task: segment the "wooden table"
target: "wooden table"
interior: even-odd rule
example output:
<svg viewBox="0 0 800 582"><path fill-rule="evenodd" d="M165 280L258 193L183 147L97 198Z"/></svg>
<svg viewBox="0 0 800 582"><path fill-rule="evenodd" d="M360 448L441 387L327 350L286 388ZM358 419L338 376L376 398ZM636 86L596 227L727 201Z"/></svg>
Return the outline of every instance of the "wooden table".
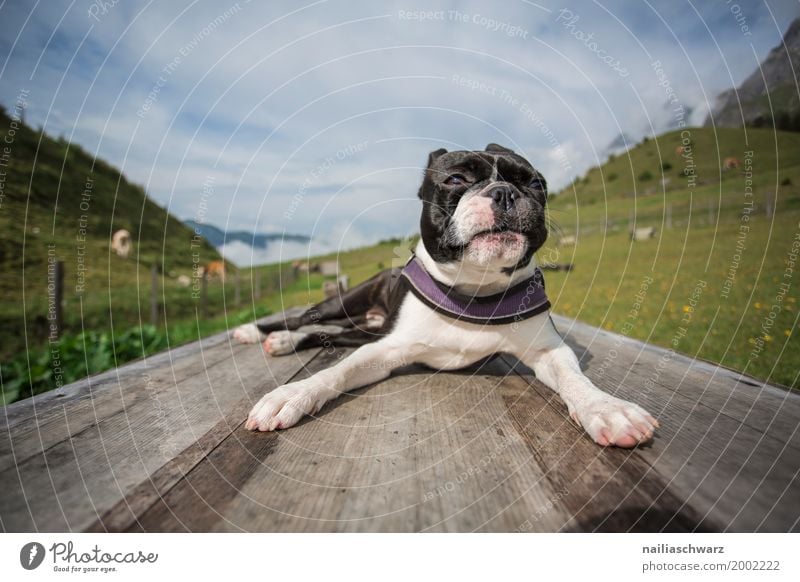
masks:
<svg viewBox="0 0 800 582"><path fill-rule="evenodd" d="M653 444L630 451L600 448L569 420L564 405L510 357L497 357L459 373L439 373L416 367L328 404L315 419L279 433L251 433L242 428L247 411L265 391L333 364L337 356L316 349L274 359L257 346L236 345L223 333L6 407L0 415L0 526L10 531L797 531L800 512L800 399L798 395L721 368L557 316L555 322L579 354L589 376L603 389L641 404L658 417L662 425Z"/></svg>

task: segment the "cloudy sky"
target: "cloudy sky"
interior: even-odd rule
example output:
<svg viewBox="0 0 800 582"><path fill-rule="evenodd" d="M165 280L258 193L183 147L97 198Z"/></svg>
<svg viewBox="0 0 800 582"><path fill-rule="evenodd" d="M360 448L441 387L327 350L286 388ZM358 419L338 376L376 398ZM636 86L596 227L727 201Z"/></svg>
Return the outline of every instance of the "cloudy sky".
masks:
<svg viewBox="0 0 800 582"><path fill-rule="evenodd" d="M313 250L348 248L416 231L419 212L416 191L427 152L436 148L475 149L493 141L515 148L542 170L555 190L606 158L608 145L623 132L637 142L644 135L674 127L681 116L668 101L672 89L689 125L701 125L716 94L749 76L800 11L798 1L661 1L481 2L269 1L132 2L128 0L12 1L0 2L0 102L10 107L22 89L28 90L26 121L77 142L118 166L176 216L209 222L223 228L308 234L314 237ZM228 249L235 262L261 261L303 252L296 246L253 255L247 247Z"/></svg>

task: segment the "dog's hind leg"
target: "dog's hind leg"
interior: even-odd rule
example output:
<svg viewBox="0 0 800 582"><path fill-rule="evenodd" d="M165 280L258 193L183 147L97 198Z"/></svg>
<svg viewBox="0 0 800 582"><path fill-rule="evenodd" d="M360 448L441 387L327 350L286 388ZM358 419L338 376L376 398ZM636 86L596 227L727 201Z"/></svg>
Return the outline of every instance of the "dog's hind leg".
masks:
<svg viewBox="0 0 800 582"><path fill-rule="evenodd" d="M390 278L390 271L384 271L344 293L330 297L308 309L300 315L285 317L273 322L262 324L247 324L240 326L233 331L233 338L242 343L255 343L265 340L269 334L280 331L295 330L304 326L334 322L345 327L362 325L369 311L373 308L384 286L389 284ZM367 318L367 326L372 322Z"/></svg>
<svg viewBox="0 0 800 582"><path fill-rule="evenodd" d="M383 334L372 330L357 328L345 328L334 325L311 325L299 327L295 330L281 330L270 333L264 341L264 348L269 354L275 356L284 355L298 351L318 347L325 349L331 349L337 347L359 347L379 339Z"/></svg>

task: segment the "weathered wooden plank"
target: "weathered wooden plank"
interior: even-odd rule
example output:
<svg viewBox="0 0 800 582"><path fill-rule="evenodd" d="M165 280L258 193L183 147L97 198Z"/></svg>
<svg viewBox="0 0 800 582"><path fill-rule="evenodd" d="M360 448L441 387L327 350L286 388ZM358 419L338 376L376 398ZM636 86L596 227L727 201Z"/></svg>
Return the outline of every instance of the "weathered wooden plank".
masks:
<svg viewBox="0 0 800 582"><path fill-rule="evenodd" d="M0 527L6 530L291 531L644 531L708 529L783 531L797 526L800 464L800 397L721 368L648 345L556 316L555 321L579 354L588 375L605 390L641 403L663 421L654 443L632 451L598 448L568 418L562 402L511 359L499 358L462 373L443 374L417 368L332 403L316 419L277 434L251 433L241 427L248 408L265 390L333 363L335 356L320 355L305 369L315 350L284 358L266 358L258 347L231 346L223 334L204 341L147 360L148 378L144 378L144 361L98 376L99 382L66 387L63 394L12 405L0 447Z"/></svg>
<svg viewBox="0 0 800 582"><path fill-rule="evenodd" d="M22 463L30 457L59 443L109 417L146 404L164 406L162 400L165 394L172 391L178 383L197 376L201 382L206 370L231 359L231 352L223 342L205 348L192 356L183 356L172 365L164 362L154 368L152 362L136 366L136 372L128 368L118 379L104 380L98 388L80 397L59 401L57 406L50 406L21 422L17 422L6 431L6 438L0 440L0 470Z"/></svg>
<svg viewBox="0 0 800 582"><path fill-rule="evenodd" d="M285 382L313 356L314 351L279 359L266 357L259 346L237 346L232 350L227 344L220 344L214 349L226 351L230 355L207 368L203 374L177 382L172 389L162 393L157 402L147 399L134 402L130 407L111 414L78 433L73 433L69 421L69 408L64 408L64 423L71 436L22 463L0 472L0 487L5 492L0 498L0 512L4 527L10 530L76 530L85 528L183 449L190 446L212 427L229 417L232 410L239 410L241 401L252 403L254 398L277 384Z"/></svg>
<svg viewBox="0 0 800 582"><path fill-rule="evenodd" d="M214 426L194 443L172 459L102 515L86 530L91 531L122 531L139 529L138 517L150 510L177 484L236 430L241 428L248 412L255 400L276 386L287 382L297 375L304 375L327 367L333 360L317 350L308 350L300 353L304 361L303 366L296 369L295 373L268 385L259 385L258 390L251 398L242 399ZM231 466L243 471L250 461L245 458L243 466L239 467L236 463L242 462L242 457L224 459ZM258 440L244 440L244 444L251 443L259 444ZM278 357L277 362L292 359ZM245 437L253 433L242 431ZM266 446L271 447L271 441L267 441Z"/></svg>
<svg viewBox="0 0 800 582"><path fill-rule="evenodd" d="M761 381L720 366L603 330L560 316L553 316L559 331L568 334L571 341L577 344L579 355L599 373L624 369L624 385L646 390L655 388L670 392L674 391L715 411L720 412L761 432L769 431L775 439L800 445L800 434L796 431L800 417L800 394Z"/></svg>
<svg viewBox="0 0 800 582"><path fill-rule="evenodd" d="M319 417L277 434L253 434L239 429L140 520L141 528L148 531L421 531L513 530L529 516L539 513L555 495L530 456L526 443L514 429L499 391L507 369L496 376L484 369L465 374L433 374L428 370L400 376L340 398L322 411ZM566 519L557 506L544 515L537 529L552 530Z"/></svg>
<svg viewBox="0 0 800 582"><path fill-rule="evenodd" d="M737 531L784 531L796 525L800 503L800 481L796 478L800 467L800 453L794 443L798 416L791 432L775 423L760 428L759 417L742 413L743 400L719 413L714 404L718 395L707 367L693 372L694 377L686 385L693 385L698 393L689 398L679 387L683 381L683 370L675 366L665 366L660 370L658 382L645 389L640 388L655 368L664 351L650 346L640 352L618 347L614 366L602 366L603 357L611 348L608 340L617 341L615 337L597 333L592 337L575 333L568 340L582 342L591 353L591 359L584 363L586 373L602 389L641 404L660 419L662 425L652 446L637 449L637 454L656 470L679 497L722 529ZM796 403L796 396L783 394L771 387L760 396L780 402ZM785 509L781 512L774 511L776 504ZM760 397L755 406L761 408ZM564 411L563 404L555 402Z"/></svg>
<svg viewBox="0 0 800 582"><path fill-rule="evenodd" d="M598 447L565 413L566 409L556 394L530 377L530 389L526 390L516 384L525 381L522 377L509 377L504 384L504 398L521 433L525 435L532 455L541 466L553 489L559 492L557 500L573 518L562 526L562 531L650 532L673 531L716 531L718 526L691 507L683 504L682 499L671 490L667 481L646 462L637 450ZM542 414L546 403L548 414Z"/></svg>

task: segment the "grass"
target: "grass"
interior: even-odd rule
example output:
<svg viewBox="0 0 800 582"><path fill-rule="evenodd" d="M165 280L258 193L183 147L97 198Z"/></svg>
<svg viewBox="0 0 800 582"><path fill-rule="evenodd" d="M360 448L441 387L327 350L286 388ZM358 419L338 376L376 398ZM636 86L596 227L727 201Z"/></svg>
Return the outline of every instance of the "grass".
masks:
<svg viewBox="0 0 800 582"><path fill-rule="evenodd" d="M797 388L800 365L800 338L797 332L800 275L790 263L800 232L800 135L758 130L720 130L717 142L711 129L691 129L697 185L688 188L686 176L650 193L631 179L647 171L655 173L667 159L673 168L683 168L683 159L674 152L681 135L675 132L650 141L588 173L589 182L581 181L552 198L550 215L564 233L579 235L576 247L557 247L558 234L539 255L577 266L571 273L552 273L547 276L548 291L554 300L554 310L597 326L731 367L765 380ZM750 177L745 169L720 171L717 159L733 155L744 162L744 151L753 151ZM632 225L657 227L655 239L633 243L628 233ZM602 177L616 172L620 177L609 183ZM640 299L647 278L653 279ZM623 167L631 167L623 180ZM752 185L752 198L744 195Z"/></svg>

